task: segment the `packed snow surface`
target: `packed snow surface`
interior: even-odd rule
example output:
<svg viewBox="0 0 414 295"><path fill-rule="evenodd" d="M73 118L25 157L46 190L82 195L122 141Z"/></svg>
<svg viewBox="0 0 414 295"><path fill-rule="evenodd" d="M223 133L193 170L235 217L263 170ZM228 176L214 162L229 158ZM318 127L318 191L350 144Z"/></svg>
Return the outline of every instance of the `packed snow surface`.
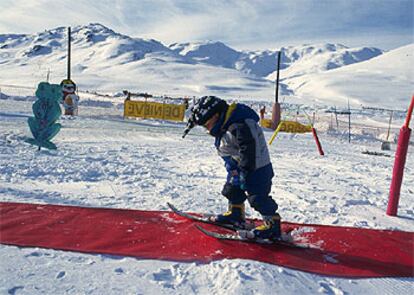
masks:
<svg viewBox="0 0 414 295"><path fill-rule="evenodd" d="M58 147L57 151L40 150L27 144L24 139L31 136L26 120L31 114L31 100L7 98L0 100L0 201L148 210L167 210L167 201L181 209L194 212L224 212L227 205L220 192L225 179L225 169L213 146L213 139L200 128L196 128L184 139L180 138L185 124L146 120L123 120L122 105L81 105L80 116L73 119L62 117L60 122L63 126L59 134L52 140ZM94 255L37 248L24 248L0 245L0 294L412 294L414 290L414 278L360 279L344 279L321 276L248 260L223 260L204 264L149 260L103 255ZM380 152L380 141L363 133L354 134L350 144L341 132L328 132L321 116L317 123L320 139L326 155L320 157L311 134L280 134L269 148L276 175L273 182L272 195L279 205L279 211L285 221L396 230L412 231L414 223L414 158L412 144L409 148L401 195L398 217L385 216L395 148L384 156L374 156L361 153L368 150ZM260 216L249 207L246 212L250 218ZM404 117L396 117L394 125L401 126ZM265 136L270 139L271 131L265 131Z"/></svg>

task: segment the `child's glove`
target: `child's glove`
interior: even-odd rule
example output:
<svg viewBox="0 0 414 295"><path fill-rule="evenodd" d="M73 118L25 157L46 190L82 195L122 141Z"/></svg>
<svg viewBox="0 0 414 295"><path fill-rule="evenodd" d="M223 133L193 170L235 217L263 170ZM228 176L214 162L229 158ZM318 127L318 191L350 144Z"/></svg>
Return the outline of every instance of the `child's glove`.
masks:
<svg viewBox="0 0 414 295"><path fill-rule="evenodd" d="M229 173L231 173L229 182L234 186L240 187L240 189L245 190L246 188L246 179L245 174L241 171L233 170Z"/></svg>
<svg viewBox="0 0 414 295"><path fill-rule="evenodd" d="M238 169L238 165L236 161L234 160L229 156L224 156L226 157L222 157L225 163L225 166L226 170L230 173L234 171L232 170L236 170Z"/></svg>

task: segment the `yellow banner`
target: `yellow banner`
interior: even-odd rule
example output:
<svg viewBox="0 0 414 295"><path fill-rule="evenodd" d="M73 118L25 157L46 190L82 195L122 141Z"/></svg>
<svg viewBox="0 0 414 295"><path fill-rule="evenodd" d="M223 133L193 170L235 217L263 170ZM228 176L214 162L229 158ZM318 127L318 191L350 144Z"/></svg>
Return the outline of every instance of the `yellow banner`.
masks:
<svg viewBox="0 0 414 295"><path fill-rule="evenodd" d="M280 132L291 133L305 133L312 132L312 126L310 125L304 125L298 122L292 121L281 121L280 125Z"/></svg>
<svg viewBox="0 0 414 295"><path fill-rule="evenodd" d="M272 128L272 120L270 119L260 119L260 125L265 128Z"/></svg>
<svg viewBox="0 0 414 295"><path fill-rule="evenodd" d="M185 105L167 104L152 102L137 101L125 100L124 105L124 117L135 117L150 118L166 120L175 121L183 121L185 109Z"/></svg>
<svg viewBox="0 0 414 295"><path fill-rule="evenodd" d="M310 125L304 125L294 121L281 121L276 129L273 134L270 140L269 141L269 145L271 145L274 140L279 132L294 133L303 133L312 132L312 126Z"/></svg>

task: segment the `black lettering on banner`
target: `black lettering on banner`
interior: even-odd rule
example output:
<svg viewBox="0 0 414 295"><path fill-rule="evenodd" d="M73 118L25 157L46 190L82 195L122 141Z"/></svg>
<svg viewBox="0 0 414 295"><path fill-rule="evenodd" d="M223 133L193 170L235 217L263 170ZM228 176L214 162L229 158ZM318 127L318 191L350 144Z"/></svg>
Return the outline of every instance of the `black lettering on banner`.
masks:
<svg viewBox="0 0 414 295"><path fill-rule="evenodd" d="M147 116L151 116L153 106L150 104L146 104L146 110L145 115Z"/></svg>
<svg viewBox="0 0 414 295"><path fill-rule="evenodd" d="M166 105L165 108L166 112L165 113L165 117L170 118L171 116L171 106Z"/></svg>
<svg viewBox="0 0 414 295"><path fill-rule="evenodd" d="M128 114L133 114L134 112L133 113L134 109L134 105L129 103L127 105L127 110Z"/></svg>
<svg viewBox="0 0 414 295"><path fill-rule="evenodd" d="M143 112L144 105L142 104L137 103L136 105L135 103L136 116L141 116L141 115Z"/></svg>
<svg viewBox="0 0 414 295"><path fill-rule="evenodd" d="M160 118L170 120L182 120L183 112L182 113L183 108L182 106L163 104L152 102L137 102L127 101L125 103L125 107L124 111L126 116L144 117L156 118Z"/></svg>
<svg viewBox="0 0 414 295"><path fill-rule="evenodd" d="M157 117L162 117L163 115L163 110L162 105L155 105L154 108L155 106L155 111L154 116Z"/></svg>
<svg viewBox="0 0 414 295"><path fill-rule="evenodd" d="M180 112L180 111L179 107L175 107L171 110L173 111L173 115L175 118L179 118Z"/></svg>

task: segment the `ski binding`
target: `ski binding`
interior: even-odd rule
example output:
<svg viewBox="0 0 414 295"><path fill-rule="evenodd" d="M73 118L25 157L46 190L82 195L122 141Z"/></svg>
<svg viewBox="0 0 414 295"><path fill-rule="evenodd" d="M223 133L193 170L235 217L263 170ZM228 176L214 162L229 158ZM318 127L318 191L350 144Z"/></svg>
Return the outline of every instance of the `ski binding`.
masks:
<svg viewBox="0 0 414 295"><path fill-rule="evenodd" d="M215 238L219 240L226 240L246 242L250 243L265 244L276 244L285 246L289 247L300 248L309 248L303 245L295 244L290 233L290 231L283 233L281 238L277 240L261 239L255 238L251 236L251 231L245 230L239 230L234 233L220 233L207 230L199 225L195 225L197 229L204 233L206 235Z"/></svg>
<svg viewBox="0 0 414 295"><path fill-rule="evenodd" d="M222 224L211 220L211 217L215 215L211 214L201 214L200 216L187 213L182 211L178 209L173 205L171 203L167 202L168 207L175 213L180 216L187 218L191 220L200 222L214 225L227 229L235 231L240 230L247 230L252 229L256 226L252 223L248 223L241 225Z"/></svg>

